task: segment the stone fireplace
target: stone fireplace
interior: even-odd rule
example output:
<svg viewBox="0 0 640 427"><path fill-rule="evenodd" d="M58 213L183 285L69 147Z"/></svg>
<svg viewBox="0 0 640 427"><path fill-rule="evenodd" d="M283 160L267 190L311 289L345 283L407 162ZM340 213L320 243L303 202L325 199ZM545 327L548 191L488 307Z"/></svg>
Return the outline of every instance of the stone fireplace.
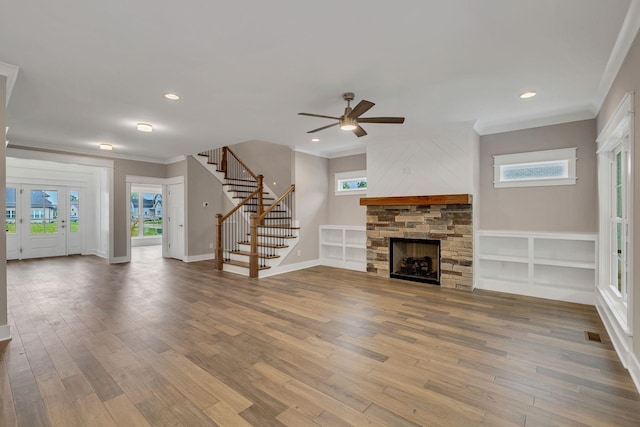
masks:
<svg viewBox="0 0 640 427"><path fill-rule="evenodd" d="M455 195L388 197L362 198L359 203L367 207L367 272L382 277L404 278L415 281L417 278L398 277L391 263L392 237L395 244L397 238L407 239L411 242L418 241L439 241L438 283L443 287L467 290L473 290L473 240L472 205L471 194ZM431 258L431 271L435 271L433 265L437 262L434 255L417 253L413 255L405 255L400 258L406 258L404 270L414 276L421 275L422 268L430 269L426 257ZM429 279L420 281L437 284L431 272Z"/></svg>

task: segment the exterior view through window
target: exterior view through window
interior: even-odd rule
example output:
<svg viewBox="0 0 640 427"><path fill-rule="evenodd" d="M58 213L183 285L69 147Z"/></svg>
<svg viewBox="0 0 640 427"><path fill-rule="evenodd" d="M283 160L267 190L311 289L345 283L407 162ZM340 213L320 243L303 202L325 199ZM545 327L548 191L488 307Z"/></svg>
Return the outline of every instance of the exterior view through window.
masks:
<svg viewBox="0 0 640 427"><path fill-rule="evenodd" d="M31 190L30 227L30 234L45 234L58 232L58 191L54 190Z"/></svg>
<svg viewBox="0 0 640 427"><path fill-rule="evenodd" d="M162 218L163 214L162 209L162 194L154 193L132 192L130 201L131 205L131 238L142 237L162 236Z"/></svg>

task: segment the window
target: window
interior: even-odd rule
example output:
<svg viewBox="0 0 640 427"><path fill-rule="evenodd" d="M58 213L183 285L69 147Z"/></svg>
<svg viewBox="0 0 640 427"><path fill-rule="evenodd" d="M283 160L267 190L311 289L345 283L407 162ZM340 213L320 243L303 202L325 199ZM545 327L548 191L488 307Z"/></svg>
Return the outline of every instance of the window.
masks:
<svg viewBox="0 0 640 427"><path fill-rule="evenodd" d="M71 190L69 194L70 194L70 212L69 216L70 222L70 232L79 232L79 190Z"/></svg>
<svg viewBox="0 0 640 427"><path fill-rule="evenodd" d="M154 192L145 192L132 190L130 199L131 223L131 237L154 237L162 235L162 194Z"/></svg>
<svg viewBox="0 0 640 427"><path fill-rule="evenodd" d="M633 271L629 256L632 250L631 230L633 223L628 219L633 217L631 186L633 180L632 155L633 140L631 124L633 120L633 97L629 93L624 99L597 139L598 149L598 181L600 228L599 278L598 283L599 296L623 330L630 334L632 327L631 317L633 312L631 295L633 283Z"/></svg>
<svg viewBox="0 0 640 427"><path fill-rule="evenodd" d="M345 195L366 194L367 186L367 182L366 171L358 171L338 173L335 174L335 195Z"/></svg>
<svg viewBox="0 0 640 427"><path fill-rule="evenodd" d="M58 233L58 222L57 218L58 208L58 191L54 190L31 190L30 227L31 234Z"/></svg>
<svg viewBox="0 0 640 427"><path fill-rule="evenodd" d="M9 234L16 234L16 188L12 187L6 187L6 205L5 218L6 232Z"/></svg>
<svg viewBox="0 0 640 427"><path fill-rule="evenodd" d="M515 187L562 185L576 185L576 154L577 148L562 149L501 155L494 156L494 188Z"/></svg>

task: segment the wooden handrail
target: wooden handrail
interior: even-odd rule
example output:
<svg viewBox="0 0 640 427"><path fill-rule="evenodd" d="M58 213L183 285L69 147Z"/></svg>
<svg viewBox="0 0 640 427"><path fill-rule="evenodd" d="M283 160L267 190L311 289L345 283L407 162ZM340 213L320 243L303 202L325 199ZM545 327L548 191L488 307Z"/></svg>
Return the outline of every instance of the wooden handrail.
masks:
<svg viewBox="0 0 640 427"><path fill-rule="evenodd" d="M295 184L293 184L283 193L284 194L277 199L277 200L272 203L270 207L265 210L264 211L261 215L257 215L256 218L257 216L258 221L262 221L266 216L273 209L288 195L294 191L295 191Z"/></svg>
<svg viewBox="0 0 640 427"><path fill-rule="evenodd" d="M251 171L249 167L240 159L239 158L230 148L225 146L224 150L230 153L242 166L254 179L258 180L258 175L257 175Z"/></svg>
<svg viewBox="0 0 640 427"><path fill-rule="evenodd" d="M259 188L252 193L248 196L230 211L226 214L221 217L221 221L223 222L227 219L241 207L246 204L249 200L263 190Z"/></svg>

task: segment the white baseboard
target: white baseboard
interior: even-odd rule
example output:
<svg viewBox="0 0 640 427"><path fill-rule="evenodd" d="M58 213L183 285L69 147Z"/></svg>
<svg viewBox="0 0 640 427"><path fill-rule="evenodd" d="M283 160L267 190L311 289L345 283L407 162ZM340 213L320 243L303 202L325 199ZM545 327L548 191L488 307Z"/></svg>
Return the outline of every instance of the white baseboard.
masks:
<svg viewBox="0 0 640 427"><path fill-rule="evenodd" d="M284 265L273 268L267 270L263 270L259 272L259 278L263 278L285 273L299 270L316 266L320 265L320 259L316 259L314 260L297 263Z"/></svg>
<svg viewBox="0 0 640 427"><path fill-rule="evenodd" d="M607 305L606 301L598 289L597 294L597 301L596 308L600 317L611 340L614 348L623 365L628 371L638 391L640 392L640 364L636 356L633 352L633 348L632 337L627 334L621 326L616 318Z"/></svg>
<svg viewBox="0 0 640 427"><path fill-rule="evenodd" d="M634 353L630 353L629 364L628 369L634 383L638 391L640 392L640 363Z"/></svg>
<svg viewBox="0 0 640 427"><path fill-rule="evenodd" d="M128 256L124 256L126 257L114 257L110 259L110 264L126 263L131 261L130 257Z"/></svg>
<svg viewBox="0 0 640 427"><path fill-rule="evenodd" d="M208 260L215 259L215 253L211 253L209 254L204 254L192 256L185 256L183 260L185 262L193 262L204 261Z"/></svg>
<svg viewBox="0 0 640 427"><path fill-rule="evenodd" d="M10 330L10 326L8 325L0 325L0 342L9 340L11 339Z"/></svg>

